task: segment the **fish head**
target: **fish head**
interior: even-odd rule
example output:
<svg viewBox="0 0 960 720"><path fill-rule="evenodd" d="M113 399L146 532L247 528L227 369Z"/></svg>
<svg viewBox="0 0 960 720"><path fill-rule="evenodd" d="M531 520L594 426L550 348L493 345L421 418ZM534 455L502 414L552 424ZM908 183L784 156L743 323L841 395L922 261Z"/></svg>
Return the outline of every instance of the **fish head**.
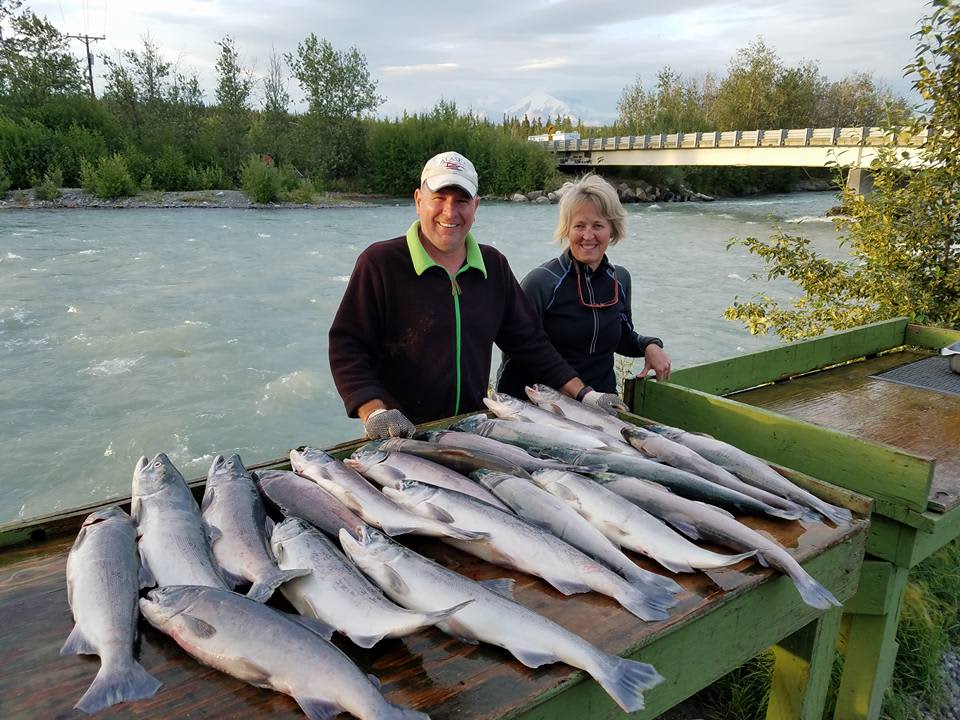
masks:
<svg viewBox="0 0 960 720"><path fill-rule="evenodd" d="M149 495L160 491L169 485L177 483L185 484L184 478L174 465L164 453L158 453L152 460L148 460L146 456L141 457L135 468L133 476L133 496L139 496Z"/></svg>
<svg viewBox="0 0 960 720"><path fill-rule="evenodd" d="M458 421L451 426L456 431L472 433L477 433L477 428L481 426L484 422L488 421L489 417L483 413L479 413L477 414L471 415Z"/></svg>
<svg viewBox="0 0 960 720"><path fill-rule="evenodd" d="M301 450L291 449L289 456L294 472L302 474L311 466L318 468L333 462L336 460L326 452L308 447L305 447Z"/></svg>
<svg viewBox="0 0 960 720"><path fill-rule="evenodd" d="M116 521L132 523L131 517L118 506L112 506L95 511L88 515L82 523L82 527L86 528L106 521Z"/></svg>
<svg viewBox="0 0 960 720"><path fill-rule="evenodd" d="M364 446L352 453L350 458L344 461L345 464L358 472L362 473L368 470L375 465L381 463L387 459L388 453L377 448L371 448Z"/></svg>
<svg viewBox="0 0 960 720"><path fill-rule="evenodd" d="M357 525L352 535L346 528L340 528L339 537L341 547L351 560L367 574L374 578L384 575L383 567L404 553L404 549L380 531L365 525Z"/></svg>
<svg viewBox="0 0 960 720"><path fill-rule="evenodd" d="M150 623L158 628L163 628L168 625L179 615L190 608L199 598L201 594L206 588L195 586L165 586L150 590L145 598L140 599L139 603L141 611Z"/></svg>
<svg viewBox="0 0 960 720"><path fill-rule="evenodd" d="M491 397L482 399L486 407L499 417L510 417L518 414L522 411L524 404L521 400L510 395L504 393L494 392Z"/></svg>
<svg viewBox="0 0 960 720"><path fill-rule="evenodd" d="M397 487L386 486L381 489L383 494L398 504L407 507L414 507L424 502L428 502L439 490L434 486L412 480L403 480L398 483Z"/></svg>
<svg viewBox="0 0 960 720"><path fill-rule="evenodd" d="M314 531L312 527L305 521L300 518L294 516L290 516L274 526L271 536L271 544L275 555L277 555L277 550L282 544L302 535Z"/></svg>
<svg viewBox="0 0 960 720"><path fill-rule="evenodd" d="M545 403L554 403L559 399L560 393L552 388L542 384L536 384L532 386L526 386L524 390L529 400L538 406Z"/></svg>

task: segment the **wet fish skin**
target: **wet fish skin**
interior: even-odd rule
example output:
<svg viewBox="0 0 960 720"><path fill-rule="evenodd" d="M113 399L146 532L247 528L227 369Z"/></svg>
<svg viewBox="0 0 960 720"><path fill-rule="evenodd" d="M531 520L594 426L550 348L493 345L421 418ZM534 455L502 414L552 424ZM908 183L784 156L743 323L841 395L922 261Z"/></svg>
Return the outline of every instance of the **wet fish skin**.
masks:
<svg viewBox="0 0 960 720"><path fill-rule="evenodd" d="M634 452L621 436L614 436L570 419L566 417L540 408L532 404L503 393L493 393L491 397L483 398L484 403L498 418L515 421L519 420L572 433L582 438L589 438L593 447L605 447L612 451L629 453Z"/></svg>
<svg viewBox="0 0 960 720"><path fill-rule="evenodd" d="M524 476L528 473L522 467L494 453L481 449L450 448L422 440L411 438L394 437L370 442L363 447L390 452L400 452L416 456L450 468L464 475L478 469L490 469Z"/></svg>
<svg viewBox="0 0 960 720"><path fill-rule="evenodd" d="M693 473L644 457L639 453L633 456L609 453L602 450L582 450L557 447L541 448L536 452L560 459L573 465L572 471L587 475L599 471L609 471L655 482L684 497L709 503L742 513L755 515L768 514L781 517L780 511L752 497L713 482Z"/></svg>
<svg viewBox="0 0 960 720"><path fill-rule="evenodd" d="M603 432L618 440L622 439L621 431L625 427L630 427L630 424L607 412L575 400L548 386L539 383L529 387L525 387L525 391L530 401L542 409Z"/></svg>
<svg viewBox="0 0 960 720"><path fill-rule="evenodd" d="M230 589L213 555L200 511L183 477L166 455L159 452L151 462L145 457L140 458L134 471L131 513L140 535L138 546L142 563L161 586L182 584L215 587Z"/></svg>
<svg viewBox="0 0 960 720"><path fill-rule="evenodd" d="M594 478L608 489L629 500L694 539L702 538L738 550L754 550L760 564L773 566L791 578L804 601L810 606L820 609L841 606L835 597L803 569L799 564L781 545L741 523L724 511L702 503L688 500L673 494L656 484L630 477L607 473Z"/></svg>
<svg viewBox="0 0 960 720"><path fill-rule="evenodd" d="M776 494L803 507L809 508L832 521L837 526L848 526L852 521L852 514L850 510L827 503L811 493L799 487L781 475L763 461L731 444L703 435L687 432L682 429L659 425L649 429L687 447L711 462L722 467L753 486Z"/></svg>
<svg viewBox="0 0 960 720"><path fill-rule="evenodd" d="M528 472L545 468L574 470L574 467L555 460L536 457L519 447L473 433L469 432L449 430L434 430L418 433L418 438L446 447L468 450L481 450L490 454L499 456ZM522 474L518 477L527 477ZM505 471L509 474L515 474Z"/></svg>
<svg viewBox="0 0 960 720"><path fill-rule="evenodd" d="M542 578L565 595L593 591L612 597L624 608L641 619L649 621L666 619L672 596L666 598L659 588L648 594L645 589L631 583L554 535L517 517L511 512L505 512L460 493L414 482L406 482L399 488L384 487L383 492L400 504L426 516L438 511L453 518L453 522L459 527L485 534L484 540L466 541L446 539L444 541L463 551L495 564L519 570Z"/></svg>
<svg viewBox="0 0 960 720"><path fill-rule="evenodd" d="M450 522L421 516L401 507L375 488L358 473L323 451L305 447L302 451L290 450L291 464L295 472L310 479L335 496L351 510L357 513L365 522L380 528L390 535L398 535L408 533L462 539L478 539L480 535L455 528Z"/></svg>
<svg viewBox="0 0 960 720"><path fill-rule="evenodd" d="M625 439L645 456L698 475L718 484L750 496L774 508L774 512L767 513L786 519L798 519L803 514L803 510L793 502L775 494L746 483L729 471L711 462L689 448L651 431L638 428L625 428L622 433Z"/></svg>
<svg viewBox="0 0 960 720"><path fill-rule="evenodd" d="M349 637L354 644L368 649L385 637L402 637L445 620L458 610L459 606L432 613L418 613L399 607L387 599L322 533L298 518L291 517L278 524L273 530L271 545L281 568L308 567L311 574L290 581L281 587L281 592L302 615L317 619Z"/></svg>
<svg viewBox="0 0 960 720"><path fill-rule="evenodd" d="M534 480L540 487L568 502L611 540L614 544L643 553L673 572L692 572L696 569L708 569L727 566L753 556L753 551L735 555L725 555L700 548L670 528L661 521L586 477L574 473L546 470L533 473Z"/></svg>
<svg viewBox="0 0 960 720"><path fill-rule="evenodd" d="M569 430L529 422L498 419L490 419L483 415L469 417L455 423L453 427L459 431L474 433L482 437L491 438L500 442L514 445L529 451L546 446L560 446L575 449L589 448L593 449L606 448L606 444L598 439Z"/></svg>
<svg viewBox="0 0 960 720"><path fill-rule="evenodd" d="M338 499L314 482L291 471L269 470L259 470L251 473L261 494L271 506L287 517L292 516L299 517L333 537L338 537L341 527L352 533L357 526L365 523Z"/></svg>
<svg viewBox="0 0 960 720"><path fill-rule="evenodd" d="M497 497L484 488L458 472L418 455L411 455L402 451L389 451L376 449L381 446L374 442L355 451L350 458L344 461L346 465L381 486L398 487L404 480L415 480L466 494L506 511L510 510Z"/></svg>
<svg viewBox="0 0 960 720"><path fill-rule="evenodd" d="M153 590L140 603L141 612L154 627L170 636L188 653L201 662L255 686L271 689L292 696L311 720L327 720L343 710L363 720L427 720L425 714L389 703L371 680L345 655L326 639L292 617L236 593L219 589L188 586L173 586Z"/></svg>
<svg viewBox="0 0 960 720"><path fill-rule="evenodd" d="M212 551L222 570L235 584L252 583L247 596L259 602L265 602L281 584L310 572L302 568L279 569L270 548L267 534L274 524L268 518L257 488L238 455L234 454L228 460L218 454L214 459L209 470L201 507L203 519L210 531Z"/></svg>
<svg viewBox="0 0 960 720"><path fill-rule="evenodd" d="M506 503L522 518L533 524L546 530L617 572L663 606L670 607L677 602L676 596L683 588L674 580L643 569L631 560L600 531L567 503L544 490L530 480L492 471L481 470L471 474L474 478L492 491Z"/></svg>
<svg viewBox="0 0 960 720"><path fill-rule="evenodd" d="M137 633L138 607L138 592L141 586L152 585L152 580L141 569L136 546L136 529L130 517L117 506L91 513L85 520L68 556L66 566L68 598L75 624L73 629L60 651L60 655L81 654L96 654L100 656L101 666L93 682L74 707L91 714L120 702L151 698L163 684L152 676L134 659L133 648Z"/></svg>
<svg viewBox="0 0 960 720"><path fill-rule="evenodd" d="M345 532L341 534L341 541L348 556L397 603L411 609L428 612L453 603L474 601L438 627L452 636L469 643L485 642L505 649L526 666L533 668L560 661L588 672L626 712L632 712L643 708L643 691L660 683L662 678L651 665L610 655L554 622L514 601L512 597L513 580L472 581L396 543L375 530L364 531L357 540Z"/></svg>

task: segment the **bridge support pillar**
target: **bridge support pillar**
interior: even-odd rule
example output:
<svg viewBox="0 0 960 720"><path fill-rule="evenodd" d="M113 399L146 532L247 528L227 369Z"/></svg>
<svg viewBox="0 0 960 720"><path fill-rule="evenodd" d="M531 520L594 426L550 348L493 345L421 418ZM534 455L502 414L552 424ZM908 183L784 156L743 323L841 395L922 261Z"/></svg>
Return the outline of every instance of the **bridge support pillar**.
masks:
<svg viewBox="0 0 960 720"><path fill-rule="evenodd" d="M846 183L847 187L860 195L866 195L870 193L873 187L873 176L870 169L851 167L848 173Z"/></svg>

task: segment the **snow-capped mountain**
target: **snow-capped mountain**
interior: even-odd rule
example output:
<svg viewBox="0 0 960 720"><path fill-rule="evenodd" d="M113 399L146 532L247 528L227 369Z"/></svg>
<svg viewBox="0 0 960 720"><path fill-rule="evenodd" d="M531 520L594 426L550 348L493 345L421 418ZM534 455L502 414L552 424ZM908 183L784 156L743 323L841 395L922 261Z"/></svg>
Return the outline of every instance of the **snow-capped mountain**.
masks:
<svg viewBox="0 0 960 720"><path fill-rule="evenodd" d="M568 116L574 120L579 117L579 113L567 103L555 97L544 92L535 92L520 99L504 110L504 114L509 117L525 118L533 120L539 117L544 120L548 117L556 119L557 115Z"/></svg>

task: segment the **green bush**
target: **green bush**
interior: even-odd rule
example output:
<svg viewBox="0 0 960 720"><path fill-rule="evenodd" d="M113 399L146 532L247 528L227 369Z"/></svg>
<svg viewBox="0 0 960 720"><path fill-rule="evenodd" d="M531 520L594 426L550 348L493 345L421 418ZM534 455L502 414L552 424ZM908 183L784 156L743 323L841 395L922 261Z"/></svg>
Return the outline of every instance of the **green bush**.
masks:
<svg viewBox="0 0 960 720"><path fill-rule="evenodd" d="M201 189L192 185L199 181L198 175L190 176L191 167L183 153L176 148L168 145L163 148L158 156L153 159L151 171L155 187L159 189L171 191Z"/></svg>
<svg viewBox="0 0 960 720"><path fill-rule="evenodd" d="M267 203L274 202L279 199L281 188L281 177L275 166L265 164L258 156L254 155L248 158L247 162L243 165L241 174L242 180L242 188L250 197L254 201L258 203Z"/></svg>
<svg viewBox="0 0 960 720"><path fill-rule="evenodd" d="M34 186L34 199L41 201L52 201L56 199L60 196L60 189L63 183L63 173L58 166L52 166L44 176L42 181Z"/></svg>
<svg viewBox="0 0 960 720"><path fill-rule="evenodd" d="M80 177L80 159L85 158L92 162L96 162L101 157L108 154L107 144L98 132L74 124L61 131L57 131L53 138L55 146L51 155L50 164L58 166L62 170L64 187L75 187Z"/></svg>
<svg viewBox="0 0 960 720"><path fill-rule="evenodd" d="M152 176L148 173L140 179L139 186L140 190L144 192L150 192L154 190L153 185Z"/></svg>
<svg viewBox="0 0 960 720"><path fill-rule="evenodd" d="M5 194L10 188L12 184L10 176L7 174L6 169L1 159L0 162L0 195Z"/></svg>
<svg viewBox="0 0 960 720"><path fill-rule="evenodd" d="M284 192L282 197L285 202L301 204L313 204L316 191L312 183L306 180L302 180L295 188Z"/></svg>
<svg viewBox="0 0 960 720"><path fill-rule="evenodd" d="M0 117L0 159L3 163L13 188L30 188L33 184L32 179L41 178L46 170L55 141L52 132L38 123L28 120L17 122L11 119Z"/></svg>
<svg viewBox="0 0 960 720"><path fill-rule="evenodd" d="M95 166L85 159L81 162L81 179L83 187L100 198L105 199L133 196L137 191L137 184L130 175L125 158L120 153L109 156L101 157Z"/></svg>

